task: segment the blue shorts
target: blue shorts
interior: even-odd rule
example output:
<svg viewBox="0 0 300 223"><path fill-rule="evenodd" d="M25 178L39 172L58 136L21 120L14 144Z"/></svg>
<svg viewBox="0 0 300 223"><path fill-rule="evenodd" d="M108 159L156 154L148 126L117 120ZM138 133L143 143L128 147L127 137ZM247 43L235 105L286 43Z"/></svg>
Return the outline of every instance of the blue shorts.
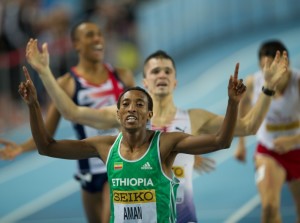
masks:
<svg viewBox="0 0 300 223"><path fill-rule="evenodd" d="M94 174L88 173L84 174L80 173L76 174L75 174L74 178L81 183L81 188L86 191L92 193L101 192L103 189L104 184L108 181L107 173Z"/></svg>

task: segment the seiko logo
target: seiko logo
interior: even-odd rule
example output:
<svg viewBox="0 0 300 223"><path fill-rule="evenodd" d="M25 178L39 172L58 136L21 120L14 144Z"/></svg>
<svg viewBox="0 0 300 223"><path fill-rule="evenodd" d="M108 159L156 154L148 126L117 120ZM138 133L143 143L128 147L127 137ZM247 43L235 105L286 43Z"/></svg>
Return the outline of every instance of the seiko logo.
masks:
<svg viewBox="0 0 300 223"><path fill-rule="evenodd" d="M155 190L135 190L133 191L113 191L113 201L117 203L127 203L125 204L134 203L141 203L154 202L156 201Z"/></svg>

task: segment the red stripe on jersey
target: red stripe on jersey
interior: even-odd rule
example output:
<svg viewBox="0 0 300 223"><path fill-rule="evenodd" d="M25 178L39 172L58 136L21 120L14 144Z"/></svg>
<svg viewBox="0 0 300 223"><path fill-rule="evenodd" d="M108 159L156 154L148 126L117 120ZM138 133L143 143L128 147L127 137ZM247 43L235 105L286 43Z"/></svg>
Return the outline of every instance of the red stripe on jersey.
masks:
<svg viewBox="0 0 300 223"><path fill-rule="evenodd" d="M109 74L110 78L112 81L113 86L113 90L116 102L118 100L119 96L120 96L124 89L123 86L121 89L119 86L116 78L110 70L109 69Z"/></svg>

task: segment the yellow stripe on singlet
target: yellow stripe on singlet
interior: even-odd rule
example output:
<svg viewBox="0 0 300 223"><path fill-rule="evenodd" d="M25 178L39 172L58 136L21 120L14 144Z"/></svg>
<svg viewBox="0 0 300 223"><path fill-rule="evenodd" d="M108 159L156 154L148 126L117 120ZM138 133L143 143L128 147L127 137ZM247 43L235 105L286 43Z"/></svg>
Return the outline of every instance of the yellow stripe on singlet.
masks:
<svg viewBox="0 0 300 223"><path fill-rule="evenodd" d="M290 130L295 129L300 127L300 122L298 119L297 121L291 122L291 123L275 125L273 124L267 124L266 127L267 131L272 132L279 131Z"/></svg>

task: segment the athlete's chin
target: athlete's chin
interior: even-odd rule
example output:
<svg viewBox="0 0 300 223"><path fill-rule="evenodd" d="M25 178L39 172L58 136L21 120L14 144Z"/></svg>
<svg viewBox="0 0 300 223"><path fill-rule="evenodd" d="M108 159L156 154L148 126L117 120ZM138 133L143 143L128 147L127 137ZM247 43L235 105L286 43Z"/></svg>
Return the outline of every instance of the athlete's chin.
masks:
<svg viewBox="0 0 300 223"><path fill-rule="evenodd" d="M94 58L90 58L90 62L94 64L98 64L102 63L103 59L102 61L102 58L98 57L92 57Z"/></svg>
<svg viewBox="0 0 300 223"><path fill-rule="evenodd" d="M95 63L101 63L103 60L103 54L101 53L95 53L91 56L90 60L91 58L91 62L92 61Z"/></svg>
<svg viewBox="0 0 300 223"><path fill-rule="evenodd" d="M169 95L169 91L165 90L158 90L155 95L158 97L164 97L168 95Z"/></svg>
<svg viewBox="0 0 300 223"><path fill-rule="evenodd" d="M124 127L125 130L129 132L134 132L138 130L139 128L139 126L135 125L125 124Z"/></svg>

